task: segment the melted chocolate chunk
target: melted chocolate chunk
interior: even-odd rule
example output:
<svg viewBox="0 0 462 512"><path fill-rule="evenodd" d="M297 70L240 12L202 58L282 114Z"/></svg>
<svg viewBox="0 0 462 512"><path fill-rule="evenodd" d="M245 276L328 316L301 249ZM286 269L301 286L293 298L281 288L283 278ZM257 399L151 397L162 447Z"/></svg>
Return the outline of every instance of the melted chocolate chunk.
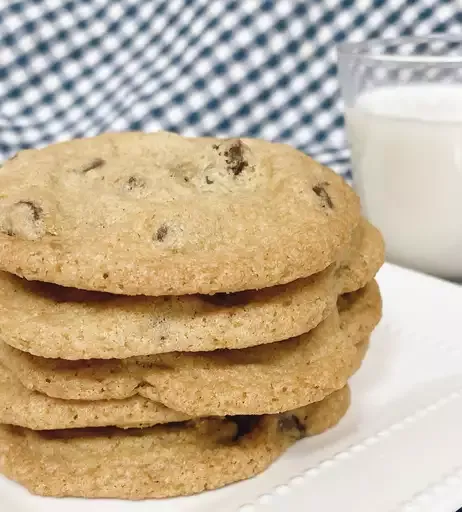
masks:
<svg viewBox="0 0 462 512"><path fill-rule="evenodd" d="M230 146L228 150L225 154L226 160L225 160L228 166L228 171L232 172L236 176L242 173L245 168L250 164L244 159L243 144L239 139L237 142Z"/></svg>
<svg viewBox="0 0 462 512"><path fill-rule="evenodd" d="M244 145L240 139L238 139L231 144L224 152L219 151L220 145L215 144L211 147L217 151L220 156L224 156L225 158L226 167L227 171L235 176L237 176L241 174L245 168L249 166L249 162L245 159L244 150Z"/></svg>
<svg viewBox="0 0 462 512"><path fill-rule="evenodd" d="M334 208L334 205L331 198L328 193L325 187L329 185L327 182L322 182L317 185L313 186L312 190L321 200L323 204L323 206L327 206L332 209Z"/></svg>
<svg viewBox="0 0 462 512"><path fill-rule="evenodd" d="M30 210L32 217L33 221L38 221L41 217L43 212L42 208L31 201L20 201L15 204L17 205L23 205L27 206Z"/></svg>
<svg viewBox="0 0 462 512"><path fill-rule="evenodd" d="M283 432L298 431L300 438L304 436L306 431L305 427L297 416L293 414L292 415L288 414L283 414L278 422L279 431Z"/></svg>
<svg viewBox="0 0 462 512"><path fill-rule="evenodd" d="M95 158L88 162L88 163L84 164L76 170L81 173L84 174L92 170L102 166L105 164L105 160L104 160L100 158Z"/></svg>
<svg viewBox="0 0 462 512"><path fill-rule="evenodd" d="M156 240L160 242L164 241L168 233L169 229L167 225L163 224L157 229L155 236Z"/></svg>

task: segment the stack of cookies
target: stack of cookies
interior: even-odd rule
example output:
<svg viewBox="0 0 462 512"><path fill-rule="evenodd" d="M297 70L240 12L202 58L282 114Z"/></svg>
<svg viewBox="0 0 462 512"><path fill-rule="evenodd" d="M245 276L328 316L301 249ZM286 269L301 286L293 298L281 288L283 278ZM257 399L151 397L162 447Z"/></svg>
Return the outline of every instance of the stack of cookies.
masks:
<svg viewBox="0 0 462 512"><path fill-rule="evenodd" d="M383 241L377 230L361 217L357 196L339 176L289 146L248 139L190 139L167 133L124 133L77 140L17 154L0 171L0 472L38 494L56 496L113 497L133 499L186 495L225 485L260 473L297 439L323 432L339 421L349 407L348 379L362 363L371 333L381 316L380 294L373 277L383 262Z"/></svg>

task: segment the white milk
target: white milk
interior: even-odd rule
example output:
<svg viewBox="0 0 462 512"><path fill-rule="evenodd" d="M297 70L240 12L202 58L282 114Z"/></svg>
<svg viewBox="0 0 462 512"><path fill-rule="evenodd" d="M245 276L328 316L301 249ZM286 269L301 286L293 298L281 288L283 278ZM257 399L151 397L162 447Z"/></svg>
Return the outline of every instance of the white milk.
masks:
<svg viewBox="0 0 462 512"><path fill-rule="evenodd" d="M381 88L361 95L353 108L348 109L346 115L349 138L352 148L353 173L355 186L361 197L364 212L370 220L380 228L386 241L388 258L395 262L443 277L462 280L462 85L411 85L405 86Z"/></svg>

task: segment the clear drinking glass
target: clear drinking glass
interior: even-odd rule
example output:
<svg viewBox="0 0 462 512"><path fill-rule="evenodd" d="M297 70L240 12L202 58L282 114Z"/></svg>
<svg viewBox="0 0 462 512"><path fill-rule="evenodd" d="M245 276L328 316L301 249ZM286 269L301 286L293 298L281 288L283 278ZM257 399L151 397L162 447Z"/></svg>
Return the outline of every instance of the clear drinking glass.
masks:
<svg viewBox="0 0 462 512"><path fill-rule="evenodd" d="M348 138L352 152L353 184L361 197L364 214L383 232L389 260L446 278L462 280L462 37L441 36L429 38L411 37L342 44L338 50L339 76L344 103Z"/></svg>

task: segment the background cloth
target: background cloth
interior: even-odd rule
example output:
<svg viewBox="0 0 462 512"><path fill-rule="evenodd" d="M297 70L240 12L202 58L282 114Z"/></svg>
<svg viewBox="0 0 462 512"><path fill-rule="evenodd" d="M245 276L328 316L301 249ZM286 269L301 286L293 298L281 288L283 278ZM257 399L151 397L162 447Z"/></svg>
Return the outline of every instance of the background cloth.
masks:
<svg viewBox="0 0 462 512"><path fill-rule="evenodd" d="M369 38L438 33L462 34L462 9L460 0L191 0L24 0L0 0L0 162L22 148L43 146L53 141L92 135L105 131L136 130L169 130L188 135L251 136L286 142L301 149L343 173L348 172L349 162L336 71L335 45L345 40L358 41Z"/></svg>

